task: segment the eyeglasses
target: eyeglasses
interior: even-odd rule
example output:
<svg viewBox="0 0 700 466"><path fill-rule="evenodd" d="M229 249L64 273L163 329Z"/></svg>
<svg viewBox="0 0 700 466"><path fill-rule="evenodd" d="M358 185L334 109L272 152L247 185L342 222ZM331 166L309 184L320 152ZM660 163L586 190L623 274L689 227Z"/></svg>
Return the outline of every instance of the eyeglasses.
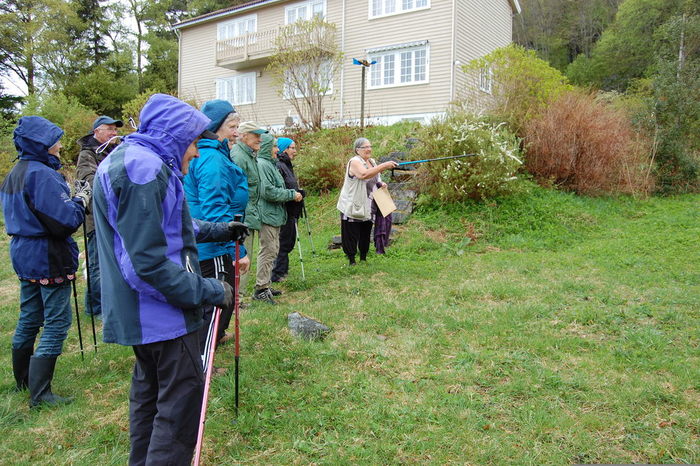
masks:
<svg viewBox="0 0 700 466"><path fill-rule="evenodd" d="M371 146L363 146L359 147L359 149L370 149L373 147Z"/></svg>

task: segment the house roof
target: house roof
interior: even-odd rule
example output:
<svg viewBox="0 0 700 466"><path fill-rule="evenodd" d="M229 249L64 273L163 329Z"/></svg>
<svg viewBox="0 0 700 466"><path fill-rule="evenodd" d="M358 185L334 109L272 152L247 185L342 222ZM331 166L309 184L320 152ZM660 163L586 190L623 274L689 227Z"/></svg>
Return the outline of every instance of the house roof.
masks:
<svg viewBox="0 0 700 466"><path fill-rule="evenodd" d="M255 0L246 3L218 10L183 21L172 26L175 29L180 29L190 27L200 23L207 22L224 17L242 12L259 8L272 4L281 2L286 0ZM519 13L522 11L518 0L508 0L514 13Z"/></svg>

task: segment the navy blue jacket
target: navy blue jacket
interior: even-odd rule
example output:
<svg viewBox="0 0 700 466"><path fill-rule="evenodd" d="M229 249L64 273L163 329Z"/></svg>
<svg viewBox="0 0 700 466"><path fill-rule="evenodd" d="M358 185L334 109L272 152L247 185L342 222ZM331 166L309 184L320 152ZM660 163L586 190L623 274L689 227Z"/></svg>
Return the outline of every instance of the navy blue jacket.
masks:
<svg viewBox="0 0 700 466"><path fill-rule="evenodd" d="M48 279L60 281L66 278L72 279L78 267L78 248L71 236L80 226L84 220L85 210L80 200L71 198L70 190L63 176L57 171L61 166L59 159L48 153L48 149L60 138L64 131L43 117L30 116L21 118L14 132L14 142L19 154L19 161L8 174L0 188L6 231L12 238L10 244L10 255L14 269L21 280L39 280Z"/></svg>

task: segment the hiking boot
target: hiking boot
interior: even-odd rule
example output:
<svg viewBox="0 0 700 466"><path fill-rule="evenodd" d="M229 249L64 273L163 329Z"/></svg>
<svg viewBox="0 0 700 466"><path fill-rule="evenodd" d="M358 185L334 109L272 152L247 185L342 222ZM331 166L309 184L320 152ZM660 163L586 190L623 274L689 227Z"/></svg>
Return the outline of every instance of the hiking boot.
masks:
<svg viewBox="0 0 700 466"><path fill-rule="evenodd" d="M65 398L52 393L51 388L51 382L53 377L57 357L36 357L32 356L30 360L29 373L30 408L33 408L42 405L47 405L51 406L71 403L73 398Z"/></svg>
<svg viewBox="0 0 700 466"><path fill-rule="evenodd" d="M276 304L273 298L273 295L269 288L265 288L256 290L254 294L252 299L255 300L262 301L266 302L270 304Z"/></svg>

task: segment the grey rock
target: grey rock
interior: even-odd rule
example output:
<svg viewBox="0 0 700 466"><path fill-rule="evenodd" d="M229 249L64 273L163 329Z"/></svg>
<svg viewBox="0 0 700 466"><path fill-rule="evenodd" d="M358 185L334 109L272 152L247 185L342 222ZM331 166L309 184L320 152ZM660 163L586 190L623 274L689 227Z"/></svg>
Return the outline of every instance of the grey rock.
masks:
<svg viewBox="0 0 700 466"><path fill-rule="evenodd" d="M406 212L408 214L412 213L413 209L413 202L409 200L395 199L394 202L397 208L397 210Z"/></svg>
<svg viewBox="0 0 700 466"><path fill-rule="evenodd" d="M342 247L342 243L341 236L337 235L332 238L330 243L328 246L328 250L338 249Z"/></svg>
<svg viewBox="0 0 700 466"><path fill-rule="evenodd" d="M320 322L296 312L288 314L288 327L292 335L309 340L321 340L332 330L327 326Z"/></svg>
<svg viewBox="0 0 700 466"><path fill-rule="evenodd" d="M397 211L399 210L392 212L392 220L393 224L402 224L406 222L410 214L407 213L403 211Z"/></svg>

